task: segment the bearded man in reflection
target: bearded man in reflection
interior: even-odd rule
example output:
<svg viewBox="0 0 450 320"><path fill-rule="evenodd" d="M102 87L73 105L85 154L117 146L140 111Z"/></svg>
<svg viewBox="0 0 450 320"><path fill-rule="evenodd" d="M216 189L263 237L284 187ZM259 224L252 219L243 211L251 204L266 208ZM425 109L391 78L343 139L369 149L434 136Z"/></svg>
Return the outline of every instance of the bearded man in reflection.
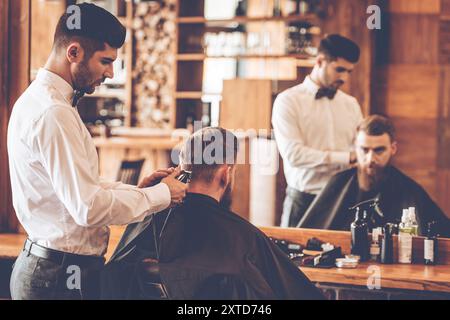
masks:
<svg viewBox="0 0 450 320"><path fill-rule="evenodd" d="M388 222L400 222L403 208L415 207L416 217L419 227L419 235L426 235L428 222L437 221L437 233L445 237L450 237L450 220L420 185L392 165L392 161L398 150L394 125L388 118L378 115L372 115L363 120L357 130L355 145L357 157L357 165L353 168L334 175L305 214L297 227L338 230L350 230L350 224L355 218L355 211L350 209L357 204L372 199L378 199L378 206L380 210L372 210L366 206L360 209L367 209L372 227L382 226Z"/></svg>

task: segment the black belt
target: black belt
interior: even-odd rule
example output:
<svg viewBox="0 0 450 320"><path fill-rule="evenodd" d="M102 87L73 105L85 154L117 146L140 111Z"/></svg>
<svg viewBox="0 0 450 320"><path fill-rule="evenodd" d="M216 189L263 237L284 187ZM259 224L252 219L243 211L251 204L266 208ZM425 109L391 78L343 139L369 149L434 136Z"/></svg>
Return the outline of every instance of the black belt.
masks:
<svg viewBox="0 0 450 320"><path fill-rule="evenodd" d="M286 189L286 194L294 198L307 197L305 198L311 199L316 197L316 195L315 194L307 193L309 192L300 191L294 188L288 186Z"/></svg>
<svg viewBox="0 0 450 320"><path fill-rule="evenodd" d="M74 254L47 248L37 244L28 239L26 239L23 250L29 254L48 260L60 265L65 264L72 264L77 265L81 267L83 266L102 265L104 264L105 260L103 257L83 255Z"/></svg>

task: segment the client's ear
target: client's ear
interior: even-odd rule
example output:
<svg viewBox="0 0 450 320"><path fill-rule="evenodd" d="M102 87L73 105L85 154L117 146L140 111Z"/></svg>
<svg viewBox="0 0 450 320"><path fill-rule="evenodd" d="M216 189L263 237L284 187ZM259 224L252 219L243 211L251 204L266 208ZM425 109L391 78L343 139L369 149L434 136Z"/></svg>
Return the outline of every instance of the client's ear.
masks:
<svg viewBox="0 0 450 320"><path fill-rule="evenodd" d="M324 54L322 53L318 55L316 59L316 63L317 63L319 67L322 67L324 63L326 60L326 58Z"/></svg>
<svg viewBox="0 0 450 320"><path fill-rule="evenodd" d="M394 141L391 146L392 150L392 155L395 155L397 153L398 149L398 145L396 141Z"/></svg>
<svg viewBox="0 0 450 320"><path fill-rule="evenodd" d="M229 167L226 165L221 165L217 171L217 177L219 178L219 182L221 186L222 187L226 187L231 177L229 173Z"/></svg>

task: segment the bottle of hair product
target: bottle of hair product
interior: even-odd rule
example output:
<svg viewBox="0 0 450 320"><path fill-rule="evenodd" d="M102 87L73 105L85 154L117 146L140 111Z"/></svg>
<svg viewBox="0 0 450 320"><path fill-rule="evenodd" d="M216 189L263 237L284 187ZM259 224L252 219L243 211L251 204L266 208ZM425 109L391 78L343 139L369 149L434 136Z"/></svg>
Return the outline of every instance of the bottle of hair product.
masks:
<svg viewBox="0 0 450 320"><path fill-rule="evenodd" d="M418 224L416 218L415 207L409 207L408 212L409 210L409 221L411 229L411 235L414 236L418 236Z"/></svg>
<svg viewBox="0 0 450 320"><path fill-rule="evenodd" d="M395 234L397 229L397 225L391 223L387 223L384 227L384 235L382 239L381 246L381 263L386 264L392 264L394 259L393 256L394 258L393 250L394 252L393 243L393 234Z"/></svg>
<svg viewBox="0 0 450 320"><path fill-rule="evenodd" d="M356 211L355 220L351 225L351 254L360 256L360 261L367 261L369 258L369 245L368 232L367 213L365 210L361 216L360 212L359 207Z"/></svg>
<svg viewBox="0 0 450 320"><path fill-rule="evenodd" d="M409 219L409 209L404 209L400 225L399 224L398 245L398 251L399 249L398 258L398 262L407 264L412 262L412 230L411 225Z"/></svg>
<svg viewBox="0 0 450 320"><path fill-rule="evenodd" d="M297 2L296 0L287 0L282 2L282 14L283 16L287 16L296 14Z"/></svg>
<svg viewBox="0 0 450 320"><path fill-rule="evenodd" d="M382 233L382 229L380 227L378 228L374 228L372 232L372 242L370 248L370 260L373 261L378 261L380 257L380 253L381 251L379 243L379 237Z"/></svg>
<svg viewBox="0 0 450 320"><path fill-rule="evenodd" d="M425 239L424 240L424 263L427 265L434 265L437 263L438 255L438 236L436 232L436 222L432 222L428 223L427 234Z"/></svg>

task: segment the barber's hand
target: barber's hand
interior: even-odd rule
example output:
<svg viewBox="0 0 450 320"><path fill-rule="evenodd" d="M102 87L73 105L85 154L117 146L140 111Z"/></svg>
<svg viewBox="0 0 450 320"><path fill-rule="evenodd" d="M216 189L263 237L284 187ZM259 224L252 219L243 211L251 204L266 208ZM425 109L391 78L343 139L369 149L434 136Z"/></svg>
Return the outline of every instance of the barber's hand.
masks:
<svg viewBox="0 0 450 320"><path fill-rule="evenodd" d="M356 167L357 165L357 160L356 153L353 151L351 151L350 154L350 163L349 163L351 167Z"/></svg>
<svg viewBox="0 0 450 320"><path fill-rule="evenodd" d="M139 183L138 187L140 188L144 188L153 186L161 182L162 179L168 176L174 172L176 168L169 168L167 169L160 169L156 171L150 175L146 177Z"/></svg>
<svg viewBox="0 0 450 320"><path fill-rule="evenodd" d="M176 168L171 174L161 180L161 182L166 184L169 188L171 196L171 203L170 207L173 207L182 203L183 200L186 195L186 190L187 192L188 185L177 180L176 178L180 175L181 171L181 169L180 168Z"/></svg>

